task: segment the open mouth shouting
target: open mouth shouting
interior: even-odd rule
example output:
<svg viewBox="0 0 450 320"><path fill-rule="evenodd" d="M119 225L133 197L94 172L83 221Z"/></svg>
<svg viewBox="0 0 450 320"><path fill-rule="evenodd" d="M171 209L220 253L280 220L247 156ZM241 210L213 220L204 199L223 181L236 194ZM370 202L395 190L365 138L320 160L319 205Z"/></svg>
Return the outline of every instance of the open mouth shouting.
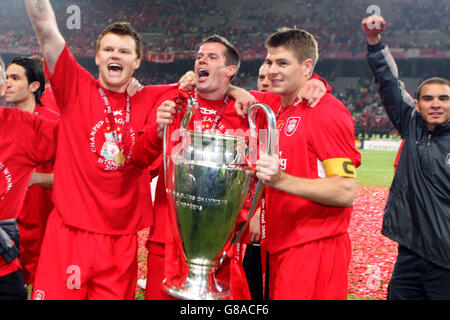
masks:
<svg viewBox="0 0 450 320"><path fill-rule="evenodd" d="M107 68L110 74L113 75L119 75L121 74L123 70L123 66L117 63L111 63L107 65Z"/></svg>
<svg viewBox="0 0 450 320"><path fill-rule="evenodd" d="M200 68L197 73L198 79L199 81L203 81L206 80L209 75L209 71L205 68Z"/></svg>

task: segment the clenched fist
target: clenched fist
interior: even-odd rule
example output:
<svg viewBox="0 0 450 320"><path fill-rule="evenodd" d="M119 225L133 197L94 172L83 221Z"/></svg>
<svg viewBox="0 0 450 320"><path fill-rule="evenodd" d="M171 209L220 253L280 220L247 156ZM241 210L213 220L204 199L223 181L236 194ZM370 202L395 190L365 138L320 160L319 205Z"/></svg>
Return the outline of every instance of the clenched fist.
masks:
<svg viewBox="0 0 450 320"><path fill-rule="evenodd" d="M378 43L381 39L381 33L385 30L386 26L386 22L382 16L375 15L374 15L367 17L362 20L362 27L363 31L366 35L368 43L373 45L374 44Z"/></svg>
<svg viewBox="0 0 450 320"><path fill-rule="evenodd" d="M158 135L162 138L165 125L171 124L173 121L175 113L179 111L180 110L177 106L175 102L170 100L166 100L158 107L156 115L156 121L158 125Z"/></svg>

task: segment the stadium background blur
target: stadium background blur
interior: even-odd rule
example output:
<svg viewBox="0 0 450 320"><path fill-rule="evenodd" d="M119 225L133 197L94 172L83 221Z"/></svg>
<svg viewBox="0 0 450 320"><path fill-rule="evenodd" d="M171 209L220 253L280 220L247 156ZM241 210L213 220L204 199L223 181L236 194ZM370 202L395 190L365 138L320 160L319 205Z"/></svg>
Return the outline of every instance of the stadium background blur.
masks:
<svg viewBox="0 0 450 320"><path fill-rule="evenodd" d="M334 95L341 99L354 116L357 139L396 137L395 131L382 108L380 99L365 60L366 42L360 26L362 18L371 14L367 9L375 4L390 25L384 36L391 49L399 67L401 77L409 90L414 90L423 79L433 76L450 77L450 25L449 0L399 0L395 1L355 0L348 1L324 0L261 0L257 1L243 0L152 0L81 0L75 1L59 0L52 2L60 29L72 51L80 63L96 76L98 72L94 62L96 36L109 24L115 21L129 21L143 36L145 44L143 63L135 76L144 84L175 83L183 73L193 68L193 61L197 47L203 37L216 33L225 36L239 49L243 62L234 84L250 89L256 88L257 72L265 56L264 41L267 35L284 26L302 28L314 34L319 43L320 57L315 71L332 84ZM39 54L40 50L25 9L23 0L0 0L0 54L8 64L14 56ZM74 4L80 9L80 28L73 29L70 22L76 12L67 9Z"/></svg>

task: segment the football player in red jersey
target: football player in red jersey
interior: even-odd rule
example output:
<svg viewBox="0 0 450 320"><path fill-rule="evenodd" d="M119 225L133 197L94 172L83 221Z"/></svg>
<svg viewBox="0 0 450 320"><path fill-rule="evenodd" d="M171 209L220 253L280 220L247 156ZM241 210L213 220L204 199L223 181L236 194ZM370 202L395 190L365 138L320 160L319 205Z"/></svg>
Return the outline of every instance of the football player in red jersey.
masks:
<svg viewBox="0 0 450 320"><path fill-rule="evenodd" d="M127 22L110 24L98 37L95 60L99 70L99 76L97 80L75 60L58 28L54 13L49 0L26 0L26 6L44 56L46 71L61 114L55 168L55 180L53 189L54 209L49 216L34 284L33 299L134 299L137 274L137 232L148 226L151 215L150 179L148 171L133 165L131 155L138 134L148 122L151 110L147 105L152 105L169 86L148 86L132 97L125 93L133 73L140 65L142 57L142 38Z"/></svg>
<svg viewBox="0 0 450 320"><path fill-rule="evenodd" d="M284 28L273 34L266 40L268 73L272 84L272 92L281 95L281 103L275 107L279 132L279 156L263 156L256 163L257 176L265 183L266 205L266 223L267 247L269 254L270 299L347 299L347 274L351 253L350 241L347 233L356 186L356 169L360 164L360 155L355 148L354 139L354 128L352 116L344 105L328 92L314 108L309 108L304 101L300 101L297 96L312 73L318 58L318 49L317 42L311 34L303 30Z"/></svg>
<svg viewBox="0 0 450 320"><path fill-rule="evenodd" d="M194 115L189 128L198 131L207 131L211 130L224 134L232 134L237 129L248 129L248 120L237 115L234 106L234 98L229 95L230 86L230 82L237 72L240 61L237 51L227 40L222 37L215 35L205 39L200 46L195 61L194 72L197 78L194 97L199 105L198 111ZM165 299L170 297L161 289L161 283L164 278L172 276L180 272L178 266L182 264L177 248L173 243L172 235L168 228L168 220L166 196L166 192L163 179L159 179L156 192L155 209L155 226L149 243L148 278L146 295L147 299ZM138 142L135 149L134 160L145 166L152 162L155 157L161 153L162 131L165 125L173 122L177 104L174 100L181 94L177 87L168 92L161 97L161 104L156 111L156 121L159 127L147 130ZM241 264L241 258L238 254L232 257L232 266L228 280L231 284L231 299L249 299L250 297ZM275 95L264 100L271 100L279 101L279 96ZM320 80L319 81L320 86L324 86ZM192 124L197 124L194 128Z"/></svg>
<svg viewBox="0 0 450 320"><path fill-rule="evenodd" d="M51 190L53 185L53 163L38 166L33 173L29 184L29 188L18 218L18 223L20 234L20 258L23 276L26 284L32 284L39 256L42 239L48 216L53 207L52 194ZM59 113L52 108L42 104L42 100L45 84L43 67L39 62L34 59L23 57L15 57L6 70L7 80L6 93L5 98L7 103L24 111L37 114L42 117L51 120L59 121Z"/></svg>
<svg viewBox="0 0 450 320"><path fill-rule="evenodd" d="M27 299L27 294L19 260L19 231L17 225L17 220L34 167L53 161L55 153L57 126L58 122L48 120L30 112L24 111L19 108L6 107L0 107L0 233L0 300L8 299ZM6 76L1 63L0 78L0 87L6 89L7 85L4 83ZM34 92L30 92L32 104L36 102ZM27 80L24 80L24 91L28 91ZM18 96L26 97L26 93ZM7 98L11 97L11 92Z"/></svg>

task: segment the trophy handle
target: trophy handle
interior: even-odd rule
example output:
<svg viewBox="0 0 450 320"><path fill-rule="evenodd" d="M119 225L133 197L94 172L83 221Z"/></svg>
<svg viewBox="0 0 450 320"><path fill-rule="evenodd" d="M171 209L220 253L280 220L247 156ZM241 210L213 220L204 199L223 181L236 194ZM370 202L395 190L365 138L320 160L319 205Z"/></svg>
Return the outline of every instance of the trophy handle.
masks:
<svg viewBox="0 0 450 320"><path fill-rule="evenodd" d="M180 125L180 130L184 132L187 128L195 111L196 107L195 101L196 100L191 97L187 100L187 107L184 115ZM164 174L165 184L167 187L167 161L169 161L167 157L168 147L168 143L170 143L170 139L169 135L171 135L171 130L169 130L169 125L165 125L164 129L163 140L163 156Z"/></svg>
<svg viewBox="0 0 450 320"><path fill-rule="evenodd" d="M275 152L275 145L277 140L276 123L276 117L274 113L270 107L265 104L258 103L253 105L249 109L248 118L250 129L251 137L256 139L258 137L256 124L255 124L257 112L257 108L262 109L266 116L267 126L266 153L269 155L273 155ZM249 210L248 217L247 221L243 225L239 232L235 236L232 241L233 245L237 243L252 217L254 213L262 192L264 186L262 182L258 180L255 192L251 206ZM225 257L224 255L222 259Z"/></svg>
<svg viewBox="0 0 450 320"><path fill-rule="evenodd" d="M163 140L163 159L164 177L165 185L167 185L167 167L166 158L167 150L168 136L167 138L168 132L168 127L167 123L164 127Z"/></svg>

